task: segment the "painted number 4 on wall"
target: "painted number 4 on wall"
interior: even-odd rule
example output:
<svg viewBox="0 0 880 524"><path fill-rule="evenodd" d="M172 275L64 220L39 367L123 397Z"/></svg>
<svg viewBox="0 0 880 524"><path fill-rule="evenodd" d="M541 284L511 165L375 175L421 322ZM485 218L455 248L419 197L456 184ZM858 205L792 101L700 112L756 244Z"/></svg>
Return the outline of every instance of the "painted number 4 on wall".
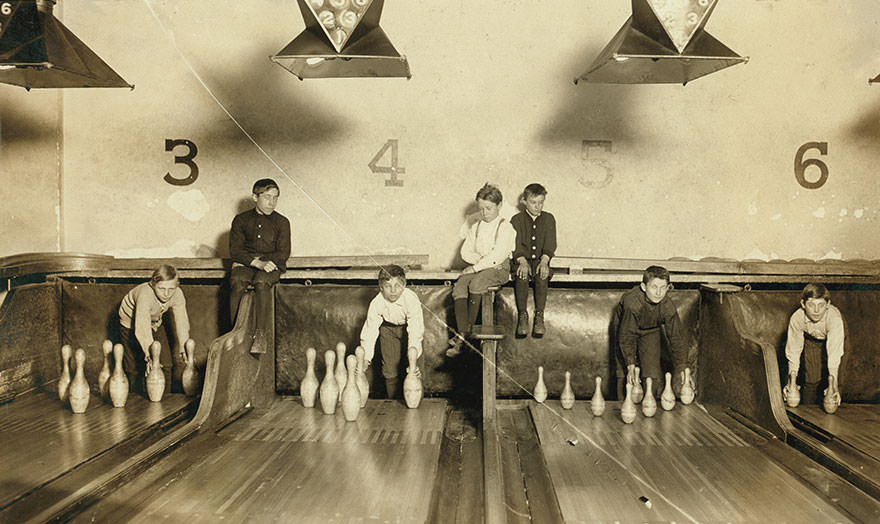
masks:
<svg viewBox="0 0 880 524"><path fill-rule="evenodd" d="M395 186L399 187L404 185L404 182L398 178L398 175L405 174L406 172L405 168L398 165L398 139L388 139L384 145L380 148L370 161L368 165L372 173L381 174L390 174L390 178L385 180L385 186ZM390 165L379 165L379 163L390 149L391 150L390 157Z"/></svg>

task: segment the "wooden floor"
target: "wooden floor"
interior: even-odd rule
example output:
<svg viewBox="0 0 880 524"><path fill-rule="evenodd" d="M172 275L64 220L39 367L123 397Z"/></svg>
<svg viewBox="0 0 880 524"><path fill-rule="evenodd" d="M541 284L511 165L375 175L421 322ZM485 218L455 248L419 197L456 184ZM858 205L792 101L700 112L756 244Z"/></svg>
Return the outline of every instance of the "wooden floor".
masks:
<svg viewBox="0 0 880 524"><path fill-rule="evenodd" d="M800 406L796 408L789 408L790 413L803 419L830 435L835 439L846 443L876 460L880 460L880 405L872 404L842 404L834 415L827 414L820 406Z"/></svg>
<svg viewBox="0 0 880 524"><path fill-rule="evenodd" d="M609 402L603 417L592 417L588 402L578 402L572 410L562 410L558 401L547 401L546 405L532 404L531 410L565 523L717 522L782 523L824 523L849 522L853 521L764 454L730 431L697 405L684 406L679 403L670 413L659 410L654 418L645 418L639 413L634 424L626 425L620 420L620 402Z"/></svg>
<svg viewBox="0 0 880 524"><path fill-rule="evenodd" d="M355 422L346 422L340 410L334 415L323 415L319 409L304 408L296 397L279 397L269 409L246 415L218 432L185 444L148 472L78 516L75 522L172 522L201 523L276 522L280 523L383 522L425 522L428 517L446 414L446 400L425 398L418 409L409 409L400 401L370 400Z"/></svg>
<svg viewBox="0 0 880 524"><path fill-rule="evenodd" d="M18 398L12 402L0 406L0 476L0 509L5 508L24 495L41 487L146 429L185 409L192 400L182 395L170 395L158 403L149 402L146 398L131 394L124 408L116 408L92 394L85 414L75 414L60 402L54 393L41 393Z"/></svg>

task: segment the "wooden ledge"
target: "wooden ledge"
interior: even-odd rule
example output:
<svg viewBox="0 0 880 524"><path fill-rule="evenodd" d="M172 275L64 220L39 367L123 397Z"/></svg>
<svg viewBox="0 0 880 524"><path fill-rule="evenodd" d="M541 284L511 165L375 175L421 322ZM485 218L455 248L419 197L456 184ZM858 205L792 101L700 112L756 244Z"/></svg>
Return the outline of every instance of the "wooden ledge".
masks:
<svg viewBox="0 0 880 524"><path fill-rule="evenodd" d="M649 266L656 265L664 267L674 274L685 274L689 273L727 275L786 275L801 276L808 275L858 277L880 279L880 261L858 260L821 260L795 259L790 261L778 260L773 261L724 259L711 257L698 260L675 258L666 260L652 259L630 259L559 256L552 258L549 266L556 270L564 270L572 275L588 272L610 271L614 272L629 271L640 272Z"/></svg>
<svg viewBox="0 0 880 524"><path fill-rule="evenodd" d="M148 278L158 266L165 264L175 266L183 278L214 278L226 276L232 265L231 259L211 258L117 258L107 255L68 253L27 253L0 258L0 278L15 278L27 275L56 274L97 278ZM429 255L409 254L393 255L313 256L301 256L291 257L285 262L289 273L293 270L320 269L346 270L350 268L360 268L371 274L371 279L376 279L378 265L398 264L408 270L428 265Z"/></svg>

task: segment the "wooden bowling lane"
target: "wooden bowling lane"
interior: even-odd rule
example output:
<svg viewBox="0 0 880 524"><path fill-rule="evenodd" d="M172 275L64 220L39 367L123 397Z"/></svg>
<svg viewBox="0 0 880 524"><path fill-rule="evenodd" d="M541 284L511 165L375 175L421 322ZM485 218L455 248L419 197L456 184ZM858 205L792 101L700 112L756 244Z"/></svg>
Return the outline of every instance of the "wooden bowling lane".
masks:
<svg viewBox="0 0 880 524"><path fill-rule="evenodd" d="M268 408L242 417L218 432L202 435L181 446L153 468L158 471L146 473L79 515L73 522L182 522L193 523L280 522L313 523L344 522L425 522L428 517L446 414L446 400L424 399L418 409L409 409L400 401L370 400L354 422L346 422L340 410L334 415L323 415L319 409L304 408L297 397L280 397Z"/></svg>
<svg viewBox="0 0 880 524"><path fill-rule="evenodd" d="M603 417L593 417L586 402L578 402L571 411L562 410L558 401L547 401L545 405L532 404L531 411L565 522L739 522L760 523L783 522L853 522L849 515L842 512L783 467L712 417L698 405L683 406L679 404L670 412L658 411L654 418L645 418L639 413L634 423L626 426L620 418L620 402L609 402Z"/></svg>
<svg viewBox="0 0 880 524"><path fill-rule="evenodd" d="M93 394L90 398L87 410L81 414L73 414L69 407L63 406L54 392L22 396L11 402L0 406L0 463L2 467L0 478L0 511L5 510L22 497L43 487L74 469L156 425L176 417L186 410L192 400L182 395L170 395L158 403L149 402L146 398L133 394L129 396L125 407L117 408Z"/></svg>
<svg viewBox="0 0 880 524"><path fill-rule="evenodd" d="M805 440L790 439L798 446L821 463L874 497L880 500L880 406L872 404L842 404L834 415L829 415L819 406L800 406L796 408L788 408L787 412L791 421L797 429L796 436L805 435Z"/></svg>
<svg viewBox="0 0 880 524"><path fill-rule="evenodd" d="M873 404L842 404L835 414L829 415L819 406L802 406L787 409L791 416L809 424L836 440L852 446L876 461L880 461L880 406Z"/></svg>

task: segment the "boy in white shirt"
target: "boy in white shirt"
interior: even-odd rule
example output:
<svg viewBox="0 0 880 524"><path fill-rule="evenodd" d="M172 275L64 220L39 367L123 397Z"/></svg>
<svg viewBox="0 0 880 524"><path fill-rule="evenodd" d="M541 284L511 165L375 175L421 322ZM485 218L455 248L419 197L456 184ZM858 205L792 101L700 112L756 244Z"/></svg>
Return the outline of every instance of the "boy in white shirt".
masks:
<svg viewBox="0 0 880 524"><path fill-rule="evenodd" d="M475 199L478 205L481 219L471 226L461 248L461 258L470 265L464 269L453 287L454 312L457 331L450 341L450 347L446 352L447 357L454 357L460 354L462 344L470 332L478 314L482 295L486 293L489 287L502 285L508 281L510 276L510 259L515 247L516 233L509 221L500 216L502 197L501 191L496 187L487 183L478 192Z"/></svg>
<svg viewBox="0 0 880 524"><path fill-rule="evenodd" d="M366 365L370 365L374 355L377 338L380 343L382 373L385 380L387 399L399 396L398 387L399 383L398 372L403 351L404 327L407 341L407 348L416 348L418 357L422 356L422 343L424 335L424 323L421 303L416 293L406 287L406 279L404 269L397 265L390 265L380 268L378 279L380 293L370 302L366 318L360 334L360 345L364 348ZM421 378L421 372L417 362L408 362L410 371Z"/></svg>
<svg viewBox="0 0 880 524"><path fill-rule="evenodd" d="M784 394L787 399L789 392L797 388L796 384L802 353L804 362L804 384L802 400L804 404L817 404L818 390L822 377L822 350L824 344L827 355L827 366L829 378L829 386L825 393L834 408L841 402L838 386L838 371L844 351L844 323L840 310L831 304L830 291L822 284L811 283L804 288L799 308L791 315L788 328L785 352L788 363L789 380L784 389Z"/></svg>

